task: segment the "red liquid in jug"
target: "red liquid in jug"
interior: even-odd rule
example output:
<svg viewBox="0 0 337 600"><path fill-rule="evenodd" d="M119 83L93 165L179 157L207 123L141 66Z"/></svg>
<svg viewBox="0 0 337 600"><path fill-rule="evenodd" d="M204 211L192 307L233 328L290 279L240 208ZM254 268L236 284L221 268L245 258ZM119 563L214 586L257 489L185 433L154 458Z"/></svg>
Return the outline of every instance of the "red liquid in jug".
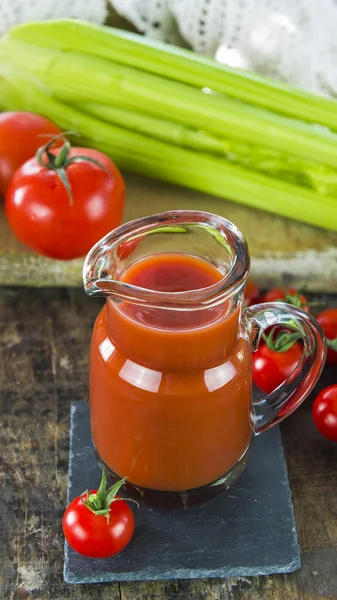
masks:
<svg viewBox="0 0 337 600"><path fill-rule="evenodd" d="M144 306L127 302L115 303L110 298L95 323L91 351L90 399L91 425L94 444L101 458L110 469L120 477L127 476L130 483L155 490L182 491L198 487L214 482L232 469L247 449L252 433L249 423L250 399L251 395L250 364L251 354L249 344L239 333L239 308L232 308L229 301L210 308L192 311ZM181 253L163 253L144 258L128 267L120 279L126 283L160 292L181 292L208 287L220 281L224 276L215 266L203 259Z"/></svg>

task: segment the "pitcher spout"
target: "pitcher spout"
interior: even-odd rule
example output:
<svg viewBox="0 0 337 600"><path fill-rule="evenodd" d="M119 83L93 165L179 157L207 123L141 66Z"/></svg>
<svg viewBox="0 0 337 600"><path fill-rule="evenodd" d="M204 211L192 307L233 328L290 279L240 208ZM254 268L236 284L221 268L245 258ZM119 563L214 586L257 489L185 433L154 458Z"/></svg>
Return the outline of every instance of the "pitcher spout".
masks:
<svg viewBox="0 0 337 600"><path fill-rule="evenodd" d="M94 246L87 256L83 268L84 289L89 296L96 295L111 296L114 301L127 300L140 304L151 306L164 306L168 308L185 310L214 305L234 295L244 284L248 273L249 257L246 244L242 235L233 224L222 218L208 213L193 211L172 211L132 221L119 227L107 235ZM192 254L210 262L221 272L222 278L219 283L202 289L179 292L162 291L147 289L123 282L123 273L135 262L163 252L174 253Z"/></svg>

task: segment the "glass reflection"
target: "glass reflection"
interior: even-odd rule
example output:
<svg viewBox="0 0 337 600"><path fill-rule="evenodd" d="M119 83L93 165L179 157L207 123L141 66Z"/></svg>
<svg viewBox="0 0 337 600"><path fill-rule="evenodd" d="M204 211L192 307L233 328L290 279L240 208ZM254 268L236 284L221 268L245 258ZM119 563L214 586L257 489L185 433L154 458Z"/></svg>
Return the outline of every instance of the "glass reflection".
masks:
<svg viewBox="0 0 337 600"><path fill-rule="evenodd" d="M162 375L160 371L153 370L135 363L128 358L119 372L119 376L126 381L131 384L137 387L146 391L157 393L159 389L161 381Z"/></svg>
<svg viewBox="0 0 337 600"><path fill-rule="evenodd" d="M228 361L224 363L212 368L206 370L204 374L204 380L207 388L210 393L221 388L231 381L237 374L237 370L231 361Z"/></svg>
<svg viewBox="0 0 337 600"><path fill-rule="evenodd" d="M99 349L104 361L108 361L108 360L111 356L115 350L115 346L114 346L109 338L105 338L103 342L99 345Z"/></svg>

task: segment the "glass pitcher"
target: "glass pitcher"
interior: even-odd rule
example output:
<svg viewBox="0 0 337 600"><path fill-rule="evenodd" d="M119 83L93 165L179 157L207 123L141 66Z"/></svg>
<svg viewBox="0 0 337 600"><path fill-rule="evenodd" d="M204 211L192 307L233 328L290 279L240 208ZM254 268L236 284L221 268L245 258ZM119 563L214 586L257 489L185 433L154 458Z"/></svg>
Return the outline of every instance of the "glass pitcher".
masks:
<svg viewBox="0 0 337 600"><path fill-rule="evenodd" d="M127 494L150 503L184 507L210 499L228 487L245 467L252 438L287 417L303 402L317 381L323 367L326 348L322 331L312 316L293 306L279 302L258 305L242 310L244 287L249 271L249 256L245 238L232 223L216 215L194 211L171 211L126 223L107 235L91 249L84 264L83 277L87 295L106 295L106 303L96 320L92 336L90 366L90 414L92 438L99 459L111 480L127 477ZM273 393L255 400L252 396L251 355L257 348L263 331L279 323L303 336L303 355L293 373Z"/></svg>

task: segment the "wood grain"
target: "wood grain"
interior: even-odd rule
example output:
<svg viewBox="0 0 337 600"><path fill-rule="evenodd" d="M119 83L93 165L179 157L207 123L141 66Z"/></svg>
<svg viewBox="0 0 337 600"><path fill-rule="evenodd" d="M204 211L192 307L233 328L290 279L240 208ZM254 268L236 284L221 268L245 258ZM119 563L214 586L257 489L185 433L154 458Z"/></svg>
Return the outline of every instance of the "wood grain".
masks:
<svg viewBox="0 0 337 600"><path fill-rule="evenodd" d="M337 446L325 441L315 430L311 420L311 400L307 401L283 426L283 436L302 555L301 571L288 575L266 577L126 584L69 586L63 582L63 540L60 522L66 502L69 432L69 407L71 401L87 400L88 351L92 325L102 300L87 298L81 290L21 289L0 289L0 328L1 350L0 358L1 458L0 476L2 485L0 590L0 598L4 600L26 599L47 600L262 600L337 600L337 516L336 503L337 481ZM337 374L331 370L325 372L320 387L337 381ZM337 304L337 296L329 302Z"/></svg>
<svg viewBox="0 0 337 600"><path fill-rule="evenodd" d="M126 174L127 200L124 221L155 213L175 209L203 210L224 216L237 225L247 238L252 258L252 273L261 286L268 287L274 284L292 284L305 290L337 292L337 233L326 231L300 223L197 192L132 174ZM14 238L6 222L2 206L0 204L0 285L61 286L82 286L82 268L83 260L61 262L45 258L26 249Z"/></svg>

